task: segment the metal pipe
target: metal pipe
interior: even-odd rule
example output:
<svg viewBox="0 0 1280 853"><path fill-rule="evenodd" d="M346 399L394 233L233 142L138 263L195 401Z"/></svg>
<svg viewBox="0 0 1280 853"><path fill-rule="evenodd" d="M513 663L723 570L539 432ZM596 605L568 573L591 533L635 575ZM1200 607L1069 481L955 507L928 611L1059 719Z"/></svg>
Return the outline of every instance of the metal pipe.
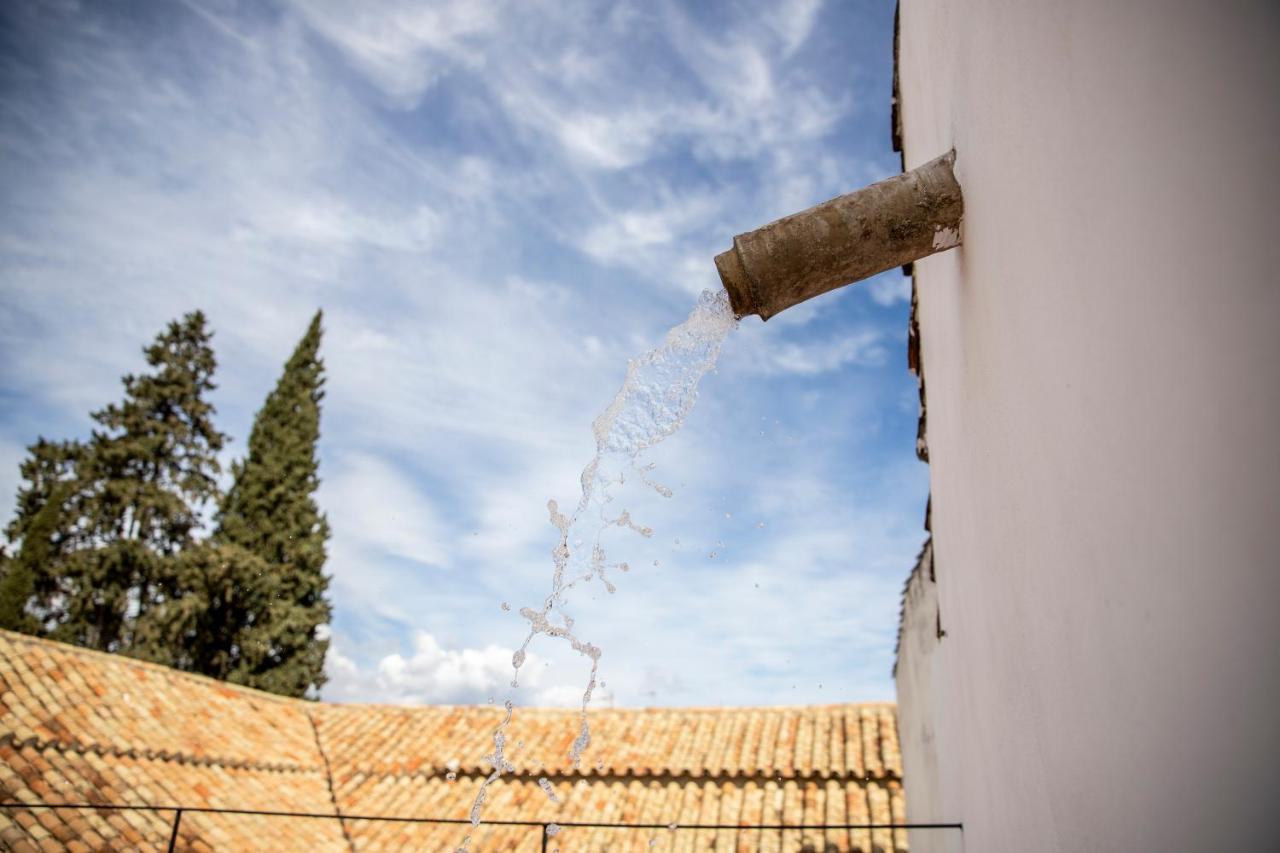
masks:
<svg viewBox="0 0 1280 853"><path fill-rule="evenodd" d="M953 172L954 150L915 169L791 215L734 238L733 247L714 259L736 317L758 314L764 321L785 309L820 294L961 244L962 192Z"/></svg>

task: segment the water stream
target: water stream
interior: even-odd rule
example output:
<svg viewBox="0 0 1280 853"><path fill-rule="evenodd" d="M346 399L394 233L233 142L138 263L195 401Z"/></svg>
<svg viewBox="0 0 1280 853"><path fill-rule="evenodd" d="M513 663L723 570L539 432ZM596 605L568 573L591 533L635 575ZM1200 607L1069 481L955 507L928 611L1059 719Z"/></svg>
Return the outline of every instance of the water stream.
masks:
<svg viewBox="0 0 1280 853"><path fill-rule="evenodd" d="M513 656L513 687L517 686L531 644L540 636L566 644L591 663L583 694L578 729L569 756L575 770L591 741L588 710L599 672L602 649L574 633L574 619L565 608L567 592L597 579L610 594L616 592L610 573L629 571L628 563L611 557L604 548L603 535L614 528L623 528L647 538L655 531L632 518L626 508L612 506L615 488L633 477L667 499L673 495L670 488L650 478L654 465L645 463L644 452L679 430L697 400L698 383L715 365L725 337L737 325L725 292L703 291L688 319L670 330L658 347L630 361L622 387L593 423L596 451L581 473L581 495L572 513L565 514L554 499L547 502L549 520L559 534L551 553L553 565L549 592L539 606L521 607L519 613L528 623L528 634ZM493 753L484 757L492 769L478 791L469 816L473 827L481 824L488 788L515 767L505 758L506 732L513 713L513 703L507 700L505 716L493 734ZM544 778L538 782L553 802L556 798L550 782ZM467 835L457 853L466 853L471 836Z"/></svg>

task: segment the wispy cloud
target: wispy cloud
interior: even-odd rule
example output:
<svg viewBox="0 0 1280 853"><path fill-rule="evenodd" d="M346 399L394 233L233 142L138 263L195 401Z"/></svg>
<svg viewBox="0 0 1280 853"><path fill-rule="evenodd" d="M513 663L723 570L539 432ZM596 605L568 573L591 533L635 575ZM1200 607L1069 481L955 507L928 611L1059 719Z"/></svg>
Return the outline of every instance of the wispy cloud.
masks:
<svg viewBox="0 0 1280 853"><path fill-rule="evenodd" d="M399 0L379 0L354 6L341 2L300 2L290 4L303 20L319 34L336 45L357 70L365 74L400 107L411 108L438 79L456 64L475 64L482 61L481 44L494 33L503 15L504 3L476 3L469 0L447 0L427 5Z"/></svg>
<svg viewBox="0 0 1280 853"><path fill-rule="evenodd" d="M386 554L429 566L446 567L449 563L449 549L436 508L409 477L386 461L370 454L353 452L343 455L337 472L327 472L321 497L331 516L336 534L352 547L374 559Z"/></svg>
<svg viewBox="0 0 1280 853"><path fill-rule="evenodd" d="M883 365L886 359L886 349L881 332L875 329L862 329L848 333L832 339L801 343L797 342L780 343L767 352L767 359L759 366L763 372L813 376L839 370L849 365L876 367Z"/></svg>

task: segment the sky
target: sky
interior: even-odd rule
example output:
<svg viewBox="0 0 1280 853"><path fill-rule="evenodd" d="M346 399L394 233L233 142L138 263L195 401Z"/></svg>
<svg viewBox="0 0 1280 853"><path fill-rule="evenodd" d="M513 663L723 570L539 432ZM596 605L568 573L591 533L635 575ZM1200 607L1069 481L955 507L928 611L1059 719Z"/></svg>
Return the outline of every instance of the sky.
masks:
<svg viewBox="0 0 1280 853"><path fill-rule="evenodd" d="M556 534L545 504L577 502L579 473L595 451L590 425L621 384L628 363L688 315L701 291L720 287L712 260L737 234L897 172L889 131L893 9L890 0L734 2L328 2L94 2L13 0L0 8L0 509L11 518L23 449L36 439L87 436L90 412L121 397L120 376L145 369L141 349L170 320L202 308L215 331L217 424L232 436L223 464L243 454L252 419L315 310L323 308L327 394L322 412L320 504L333 528L327 567L333 611L324 700L469 704L507 695L512 651L526 634L518 610L548 595ZM900 590L922 542L928 471L914 456L918 396L905 356L909 282L894 271L733 330L684 427L648 457L674 495L629 510L655 530L611 593L590 586L569 602L579 635L603 649L598 703L618 706L791 704L889 700ZM538 637L513 698L518 704L569 705L581 697L588 663Z"/></svg>

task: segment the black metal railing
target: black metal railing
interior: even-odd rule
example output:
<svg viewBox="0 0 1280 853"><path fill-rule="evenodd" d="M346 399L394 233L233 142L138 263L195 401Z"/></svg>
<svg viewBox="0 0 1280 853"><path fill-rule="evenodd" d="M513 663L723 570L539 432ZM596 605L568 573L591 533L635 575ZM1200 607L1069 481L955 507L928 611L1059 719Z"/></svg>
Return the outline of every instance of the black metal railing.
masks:
<svg viewBox="0 0 1280 853"><path fill-rule="evenodd" d="M545 853L551 840L560 829L584 828L676 831L687 830L740 831L804 831L947 830L962 832L963 826L959 823L763 824L692 824L680 823L662 824L578 821L542 821L487 819L481 825L538 828L541 835L541 850ZM167 849L171 853L176 849L182 817L186 814L212 814L291 818L327 819L345 821L373 821L451 825L471 825L471 821L463 818L406 817L375 815L322 813L168 805L149 805L70 803L57 804L13 802L0 802L0 809L53 809L119 811L173 812L174 816Z"/></svg>

